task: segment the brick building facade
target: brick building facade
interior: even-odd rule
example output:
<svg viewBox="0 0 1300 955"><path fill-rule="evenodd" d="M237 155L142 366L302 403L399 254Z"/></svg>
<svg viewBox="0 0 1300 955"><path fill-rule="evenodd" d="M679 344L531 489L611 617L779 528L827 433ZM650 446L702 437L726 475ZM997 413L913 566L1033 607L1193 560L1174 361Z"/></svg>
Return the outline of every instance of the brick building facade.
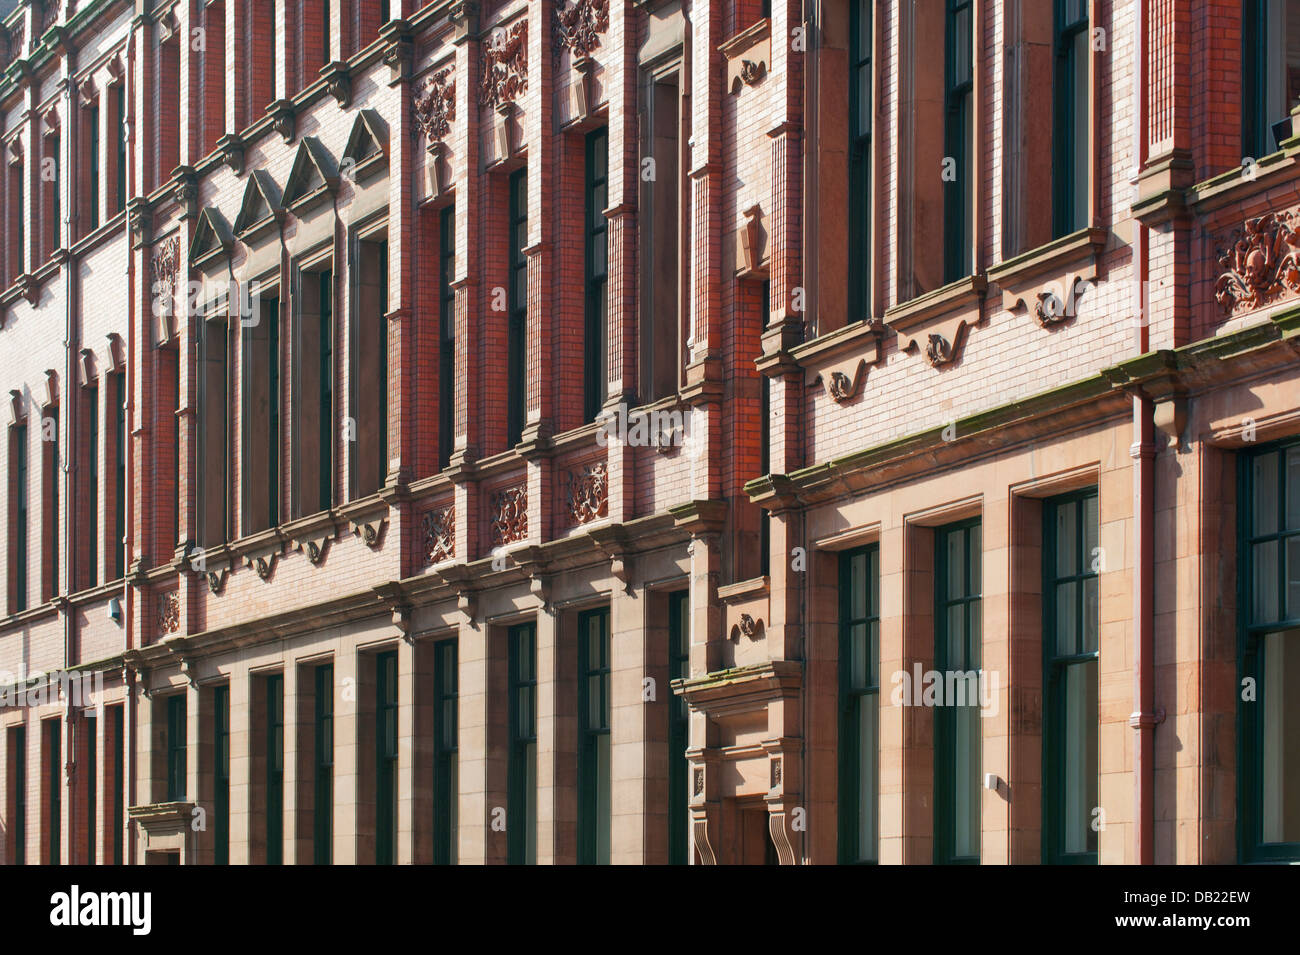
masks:
<svg viewBox="0 0 1300 955"><path fill-rule="evenodd" d="M1300 3L1251 0L435 0L4 0L0 89L0 384L7 393L0 642L0 856L7 862L1213 863L1300 857L1300 386L1300 131L1289 111L1300 95Z"/></svg>

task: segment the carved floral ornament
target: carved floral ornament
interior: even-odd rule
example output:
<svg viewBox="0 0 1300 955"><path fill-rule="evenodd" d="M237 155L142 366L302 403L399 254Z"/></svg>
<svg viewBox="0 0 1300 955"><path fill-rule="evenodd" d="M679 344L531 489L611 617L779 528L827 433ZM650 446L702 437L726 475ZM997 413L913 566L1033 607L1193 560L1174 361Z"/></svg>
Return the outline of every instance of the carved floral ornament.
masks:
<svg viewBox="0 0 1300 955"><path fill-rule="evenodd" d="M180 262L180 242L178 234L164 240L155 248L151 260L151 287L156 297L164 304L171 304L174 296Z"/></svg>
<svg viewBox="0 0 1300 955"><path fill-rule="evenodd" d="M1218 251L1217 258L1223 270L1215 284L1214 295L1227 317L1253 311L1300 292L1300 234L1295 225L1297 217L1294 211L1268 214L1244 221L1243 228L1234 232L1228 245Z"/></svg>
<svg viewBox="0 0 1300 955"><path fill-rule="evenodd" d="M609 27L608 0L575 0L566 7L563 0L553 8L553 51L557 60L564 50L569 50L575 60L587 59L600 44L599 35L606 32Z"/></svg>
<svg viewBox="0 0 1300 955"><path fill-rule="evenodd" d="M608 465L601 461L566 473L568 507L573 520L578 524L587 524L607 515L608 495Z"/></svg>
<svg viewBox="0 0 1300 955"><path fill-rule="evenodd" d="M180 625L180 608L178 591L172 590L161 594L159 601L159 630L161 634L165 635L178 632Z"/></svg>
<svg viewBox="0 0 1300 955"><path fill-rule="evenodd" d="M421 538L425 564L432 565L451 559L455 552L455 519L454 504L442 507L437 507L425 513L421 519Z"/></svg>
<svg viewBox="0 0 1300 955"><path fill-rule="evenodd" d="M497 490L492 496L492 511L493 517L491 525L493 545L499 546L526 539L528 534L527 499L526 484Z"/></svg>
<svg viewBox="0 0 1300 955"><path fill-rule="evenodd" d="M430 145L445 140L450 131L450 123L455 120L455 80L451 69L445 69L426 78L414 102L416 121L421 131Z"/></svg>
<svg viewBox="0 0 1300 955"><path fill-rule="evenodd" d="M484 46L484 62L479 94L479 105L497 108L514 103L527 91L528 57L528 19L520 19L508 28L499 27L490 32Z"/></svg>

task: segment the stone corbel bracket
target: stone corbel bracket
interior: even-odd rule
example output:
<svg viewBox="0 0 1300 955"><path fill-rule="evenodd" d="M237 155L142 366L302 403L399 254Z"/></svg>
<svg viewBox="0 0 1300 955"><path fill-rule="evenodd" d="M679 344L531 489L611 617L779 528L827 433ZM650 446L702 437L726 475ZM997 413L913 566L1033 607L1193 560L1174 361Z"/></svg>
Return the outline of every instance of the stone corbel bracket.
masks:
<svg viewBox="0 0 1300 955"><path fill-rule="evenodd" d="M203 572L204 577L211 593L215 595L220 593L224 585L227 576L229 572L229 567L224 565L218 567L208 566Z"/></svg>
<svg viewBox="0 0 1300 955"><path fill-rule="evenodd" d="M409 644L414 641L414 635L412 629L412 608L405 593L399 585L389 583L374 588L376 595L382 604L388 608L392 625L402 639Z"/></svg>
<svg viewBox="0 0 1300 955"><path fill-rule="evenodd" d="M272 119L272 127L279 133L286 144L292 142L296 134L296 120L294 104L292 100L282 98L275 101L268 107L268 112Z"/></svg>
<svg viewBox="0 0 1300 955"><path fill-rule="evenodd" d="M436 573L457 594L457 608L469 626L477 629L476 618L478 610L477 599L477 590L474 583L478 575L472 575L465 564L454 564Z"/></svg>
<svg viewBox="0 0 1300 955"><path fill-rule="evenodd" d="M246 143L240 136L228 133L218 139L216 146L222 157L222 162L237 176L243 175L245 161Z"/></svg>
<svg viewBox="0 0 1300 955"><path fill-rule="evenodd" d="M745 86L755 86L769 72L771 61L771 20L764 18L719 46L718 50L726 60L726 90L733 95L738 95Z"/></svg>
<svg viewBox="0 0 1300 955"><path fill-rule="evenodd" d="M624 533L621 528L612 526L593 528L589 533L596 548L609 560L611 576L618 580L627 594L632 594L631 576L626 558L626 545Z"/></svg>
<svg viewBox="0 0 1300 955"><path fill-rule="evenodd" d="M296 550L305 554L312 565L318 566L323 562L330 542L335 535L332 530L328 529L309 534L296 535L291 539Z"/></svg>
<svg viewBox="0 0 1300 955"><path fill-rule="evenodd" d="M1041 328L1052 329L1061 326L1075 317L1077 308L1076 293L1080 283L1091 284L1097 280L1099 259L1109 236L1106 230L1089 228L1075 232L1040 248L998 264L989 270L988 280L1001 290L1002 306L1007 312L1018 313L1023 309L1029 313Z"/></svg>
<svg viewBox="0 0 1300 955"><path fill-rule="evenodd" d="M752 641L760 639L765 635L764 623L761 618L757 619L748 613L741 613L736 624L732 626L729 636L730 640L738 643L742 634Z"/></svg>
<svg viewBox="0 0 1300 955"><path fill-rule="evenodd" d="M836 368L829 368L816 376L813 382L822 384L828 397L838 404L847 404L856 397L867 376L868 366L865 359L858 359L855 366L851 361Z"/></svg>
<svg viewBox="0 0 1300 955"><path fill-rule="evenodd" d="M534 544L514 550L511 555L516 563L528 577L530 591L538 600L543 610L548 614L553 614L554 610L551 600L553 574L549 572L548 563L545 559L541 548Z"/></svg>
<svg viewBox="0 0 1300 955"><path fill-rule="evenodd" d="M960 360L968 329L980 323L987 281L982 274L968 277L890 309L885 313L884 321L897 333L898 351L919 353L931 367L939 368Z"/></svg>
<svg viewBox="0 0 1300 955"><path fill-rule="evenodd" d="M382 60L390 69L389 86L394 87L409 79L412 74L415 57L415 42L410 23L405 20L391 20L380 27L379 33L381 40L387 44Z"/></svg>
<svg viewBox="0 0 1300 955"><path fill-rule="evenodd" d="M348 522L350 531L361 539L372 550L378 549L382 544L389 521L386 509L382 514L358 515L351 517Z"/></svg>
<svg viewBox="0 0 1300 955"><path fill-rule="evenodd" d="M273 572L276 562L283 550L283 542L277 535L274 539L249 548L240 555L243 565L252 568L260 579L264 581L269 580Z"/></svg>
<svg viewBox="0 0 1300 955"><path fill-rule="evenodd" d="M320 75L325 79L327 88L340 107L346 109L350 104L352 97L352 80L347 63L343 61L332 61L321 68Z"/></svg>

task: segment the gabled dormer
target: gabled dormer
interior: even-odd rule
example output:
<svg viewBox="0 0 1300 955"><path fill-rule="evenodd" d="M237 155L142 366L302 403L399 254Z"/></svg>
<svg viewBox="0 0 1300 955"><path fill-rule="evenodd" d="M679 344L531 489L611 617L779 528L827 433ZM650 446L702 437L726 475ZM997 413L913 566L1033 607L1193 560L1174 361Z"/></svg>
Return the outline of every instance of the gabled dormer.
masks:
<svg viewBox="0 0 1300 955"><path fill-rule="evenodd" d="M364 179L387 167L388 127L378 112L372 109L364 109L359 112L346 145L340 167L343 172L351 171L350 176L355 182Z"/></svg>
<svg viewBox="0 0 1300 955"><path fill-rule="evenodd" d="M193 267L204 268L214 261L228 256L234 240L233 232L220 211L214 207L206 207L200 212L189 251L190 262Z"/></svg>
<svg viewBox="0 0 1300 955"><path fill-rule="evenodd" d="M323 199L336 194L338 186L338 169L334 159L320 141L314 137L304 137L300 144L283 196L284 207L298 214L306 211Z"/></svg>
<svg viewBox="0 0 1300 955"><path fill-rule="evenodd" d="M273 230L277 230L284 214L279 188L269 173L261 169L256 169L250 174L240 208L233 230L243 243L253 244Z"/></svg>

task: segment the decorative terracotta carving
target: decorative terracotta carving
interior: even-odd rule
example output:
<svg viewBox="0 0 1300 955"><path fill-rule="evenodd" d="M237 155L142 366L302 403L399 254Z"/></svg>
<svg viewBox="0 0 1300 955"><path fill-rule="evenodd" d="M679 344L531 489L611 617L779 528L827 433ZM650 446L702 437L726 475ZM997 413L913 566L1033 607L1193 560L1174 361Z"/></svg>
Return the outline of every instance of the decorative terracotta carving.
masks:
<svg viewBox="0 0 1300 955"><path fill-rule="evenodd" d="M1245 221L1243 228L1235 233L1229 247L1220 250L1217 257L1223 271L1215 283L1215 297L1228 316L1256 310L1300 291L1300 233L1294 226L1296 214L1291 212L1269 214Z"/></svg>
<svg viewBox="0 0 1300 955"><path fill-rule="evenodd" d="M43 14L41 20L40 34L43 34L53 26L58 20L61 12L62 3L61 0L48 0L43 6Z"/></svg>
<svg viewBox="0 0 1300 955"><path fill-rule="evenodd" d="M425 78L421 92L416 97L414 103L416 122L430 146L445 139L450 131L450 123L455 120L455 79L450 68Z"/></svg>
<svg viewBox="0 0 1300 955"><path fill-rule="evenodd" d="M224 583L226 571L224 570L208 570L205 575L207 583L211 593L216 594L220 592Z"/></svg>
<svg viewBox="0 0 1300 955"><path fill-rule="evenodd" d="M490 34L484 49L483 71L479 94L479 105L497 108L517 101L527 90L528 56L527 48L528 32L528 20L521 19L508 28L499 28Z"/></svg>
<svg viewBox="0 0 1300 955"><path fill-rule="evenodd" d="M19 59L26 39L26 23L25 18L19 17L12 27L9 39L9 56L10 60Z"/></svg>
<svg viewBox="0 0 1300 955"><path fill-rule="evenodd" d="M492 495L492 512L494 516L491 527L494 546L499 546L526 539L528 534L527 499L526 484L500 490Z"/></svg>
<svg viewBox="0 0 1300 955"><path fill-rule="evenodd" d="M703 768L695 768L693 775L693 796L701 796L704 792L704 772Z"/></svg>
<svg viewBox="0 0 1300 955"><path fill-rule="evenodd" d="M566 480L568 488L568 505L570 513L577 524L585 524L605 516L607 512L608 496L608 465L602 461L583 467L579 470L566 472Z"/></svg>
<svg viewBox="0 0 1300 955"><path fill-rule="evenodd" d="M780 757L773 757L770 762L770 767L771 771L770 776L770 789L774 790L779 789L782 783L782 761Z"/></svg>
<svg viewBox="0 0 1300 955"><path fill-rule="evenodd" d="M265 580L269 578L273 562L273 558L266 556L259 556L252 558L253 566L259 578Z"/></svg>
<svg viewBox="0 0 1300 955"><path fill-rule="evenodd" d="M432 565L453 558L455 550L455 533L454 504L434 509L424 514L421 520L421 529L423 544L423 552L426 565Z"/></svg>
<svg viewBox="0 0 1300 955"><path fill-rule="evenodd" d="M609 26L608 0L574 0L571 6L561 10L562 2L553 8L553 51L557 60L565 48L569 50L575 60L588 58L600 44L598 35L607 31Z"/></svg>
<svg viewBox="0 0 1300 955"><path fill-rule="evenodd" d="M854 366L831 370L823 375L827 395L838 404L844 404L850 401L857 395L861 385L866 378L867 366L865 359L859 359Z"/></svg>
<svg viewBox="0 0 1300 955"><path fill-rule="evenodd" d="M766 73L766 65L761 61L756 61L748 59L742 59L741 67L739 75L743 83L748 86L754 86L761 80Z"/></svg>
<svg viewBox="0 0 1300 955"><path fill-rule="evenodd" d="M178 591L173 590L162 593L159 600L159 630L161 634L166 635L178 632L180 627L180 614L179 595Z"/></svg>
<svg viewBox="0 0 1300 955"><path fill-rule="evenodd" d="M173 303L180 262L180 241L178 235L173 235L160 243L154 250L151 260L151 286L156 298L166 305Z"/></svg>
<svg viewBox="0 0 1300 955"><path fill-rule="evenodd" d="M933 333L928 335L928 340L925 350L925 356L927 361L933 368L949 362L953 359L953 351L951 342L941 334Z"/></svg>

